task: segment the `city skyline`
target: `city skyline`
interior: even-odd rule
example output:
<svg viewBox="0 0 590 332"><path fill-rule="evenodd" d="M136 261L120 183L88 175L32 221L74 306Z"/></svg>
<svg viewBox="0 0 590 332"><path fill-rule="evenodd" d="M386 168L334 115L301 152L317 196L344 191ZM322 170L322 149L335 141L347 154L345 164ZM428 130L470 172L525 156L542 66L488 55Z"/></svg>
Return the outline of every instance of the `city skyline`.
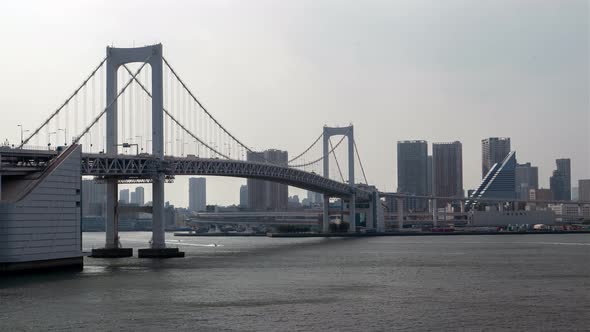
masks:
<svg viewBox="0 0 590 332"><path fill-rule="evenodd" d="M1 14L2 37L7 45L0 84L6 93L0 104L5 109L19 110L0 123L0 129L11 142L19 141L19 125L25 119L41 119L57 106L108 45L125 46L149 44L159 41L166 43L166 53L186 76L187 80L224 124L255 149L275 148L297 153L309 143L299 138L316 136L322 125L354 124L356 141L363 155L369 180L384 190L394 191L397 186L396 175L395 143L400 140L461 141L463 145L464 189L475 188L481 179L480 139L509 136L520 160L530 162L539 168L539 186L547 189L555 158L571 158L572 183L590 177L590 126L588 98L588 45L585 1L571 2L566 6L557 3L529 1L518 3L486 3L474 8L466 2L458 1L441 8L440 3L403 1L392 3L374 1L360 11L353 5L343 4L337 8L305 2L293 4L234 3L230 11L226 5L212 2L155 5L145 11L146 21L132 23L137 2L123 3L115 14L106 6L65 2L77 30L51 23L61 20L61 7L39 1L33 10L19 3L8 4ZM239 202L239 188L246 180L208 177L211 204L230 204ZM188 177L180 177L166 187L166 199L178 206L187 206ZM185 12L200 13L182 37L174 33L180 28L174 17ZM163 28L150 25L150 18L161 17L171 25ZM339 12L336 21L323 25L332 10ZM375 15L370 26L362 15L364 10ZM35 32L41 25L47 33L40 41ZM115 15L118 22L100 20L101 15ZM436 9L440 19L429 14L428 6ZM39 79L33 81L21 79L34 73ZM26 67L9 65L24 60L28 61ZM25 98L33 90L40 98ZM457 47L469 41L469 49ZM289 193L305 196L299 189ZM23 31L16 37L9 31ZM306 19L301 22L296 18L303 14ZM471 17L462 15L470 9ZM553 121L557 117L568 121Z"/></svg>

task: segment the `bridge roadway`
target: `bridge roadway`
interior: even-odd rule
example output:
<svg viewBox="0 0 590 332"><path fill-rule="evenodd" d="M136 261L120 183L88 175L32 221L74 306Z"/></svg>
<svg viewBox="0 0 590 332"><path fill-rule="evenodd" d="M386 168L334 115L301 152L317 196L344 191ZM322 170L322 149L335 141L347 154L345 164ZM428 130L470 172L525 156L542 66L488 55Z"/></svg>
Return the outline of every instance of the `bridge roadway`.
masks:
<svg viewBox="0 0 590 332"><path fill-rule="evenodd" d="M266 180L325 194L331 197L348 198L353 194L352 188L347 184L332 180L315 173L273 164L258 162L210 158L188 157L175 157L165 156L163 160L147 155L113 155L84 153L81 159L82 175L125 180L148 180L157 175L162 173L171 178L178 175L222 176L248 178ZM360 198L367 196L363 191L359 190Z"/></svg>

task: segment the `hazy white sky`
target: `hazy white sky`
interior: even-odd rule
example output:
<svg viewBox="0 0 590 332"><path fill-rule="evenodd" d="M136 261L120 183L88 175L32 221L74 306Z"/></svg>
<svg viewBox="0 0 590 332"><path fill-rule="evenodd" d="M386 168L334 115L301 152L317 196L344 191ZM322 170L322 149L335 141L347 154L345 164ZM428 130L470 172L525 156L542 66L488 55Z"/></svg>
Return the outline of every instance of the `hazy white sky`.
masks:
<svg viewBox="0 0 590 332"><path fill-rule="evenodd" d="M424 139L431 142L460 140L463 144L465 190L478 185L481 175L481 138L492 136L510 136L519 161L539 166L540 185L546 187L557 158L572 158L573 183L590 176L590 130L589 1L508 0L306 1L11 1L3 3L0 12L0 73L1 140L18 141L18 124L34 127L65 98L104 55L106 44L124 47L162 42L164 53L218 119L246 143L257 148L282 148L296 154L319 135L322 126L354 123L356 140L370 181L383 190L396 190L396 141L407 139ZM209 178L208 183L208 203L237 203L241 179ZM167 200L185 207L188 191L186 179L179 179L166 190Z"/></svg>

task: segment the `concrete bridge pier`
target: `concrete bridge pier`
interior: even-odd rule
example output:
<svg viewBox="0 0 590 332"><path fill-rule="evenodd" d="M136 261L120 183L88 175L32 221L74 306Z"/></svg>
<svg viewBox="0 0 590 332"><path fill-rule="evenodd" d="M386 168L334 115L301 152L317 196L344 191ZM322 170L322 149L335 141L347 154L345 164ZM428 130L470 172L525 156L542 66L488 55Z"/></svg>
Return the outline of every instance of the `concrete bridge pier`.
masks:
<svg viewBox="0 0 590 332"><path fill-rule="evenodd" d="M329 233L330 231L329 224L330 226L329 207L329 198L330 197L325 194L323 196L323 213L322 228L322 232L325 233Z"/></svg>
<svg viewBox="0 0 590 332"><path fill-rule="evenodd" d="M348 219L349 223L349 227L348 232L351 233L356 233L357 229L356 228L356 197L353 193L350 198L349 203L349 217Z"/></svg>
<svg viewBox="0 0 590 332"><path fill-rule="evenodd" d="M404 198L400 197L398 197L397 199L396 197L397 205L397 215L398 227L398 231L402 231L403 230L404 222Z"/></svg>
<svg viewBox="0 0 590 332"><path fill-rule="evenodd" d="M129 257L133 256L133 248L121 248L118 231L119 212L118 201L118 184L116 179L108 179L106 185L106 200L105 223L105 230L106 240L104 248L92 249L91 253L91 257L100 258L116 258Z"/></svg>
<svg viewBox="0 0 590 332"><path fill-rule="evenodd" d="M430 202L431 202L431 206L433 222L433 227L438 227L438 214L437 199L431 199Z"/></svg>

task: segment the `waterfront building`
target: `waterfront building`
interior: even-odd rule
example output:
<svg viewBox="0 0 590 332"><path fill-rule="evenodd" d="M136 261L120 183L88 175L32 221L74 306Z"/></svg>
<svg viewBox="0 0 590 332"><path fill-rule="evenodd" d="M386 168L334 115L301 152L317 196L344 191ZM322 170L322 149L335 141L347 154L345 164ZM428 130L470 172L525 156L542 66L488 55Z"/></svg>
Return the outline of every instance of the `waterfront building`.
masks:
<svg viewBox="0 0 590 332"><path fill-rule="evenodd" d="M578 182L578 199L579 201L583 201L590 202L590 179L580 179Z"/></svg>
<svg viewBox="0 0 590 332"><path fill-rule="evenodd" d="M501 163L511 151L510 142L510 138L491 137L482 140L482 179L486 176L493 165L497 163Z"/></svg>
<svg viewBox="0 0 590 332"><path fill-rule="evenodd" d="M189 210L193 212L202 212L206 211L206 178L201 177L199 178L189 178Z"/></svg>
<svg viewBox="0 0 590 332"><path fill-rule="evenodd" d="M121 189L119 193L119 203L122 204L129 204L130 200L130 193L129 189Z"/></svg>
<svg viewBox="0 0 590 332"><path fill-rule="evenodd" d="M462 146L461 142L456 141L451 143L433 143L432 148L432 171L433 193L435 196L450 197L463 197L464 193L463 185L462 166ZM447 202L440 201L438 206L445 206Z"/></svg>
<svg viewBox="0 0 590 332"><path fill-rule="evenodd" d="M529 193L531 189L538 189L538 167L532 166L530 162L523 164L517 164L515 170L515 191L518 199L527 200L529 197Z"/></svg>
<svg viewBox="0 0 590 332"><path fill-rule="evenodd" d="M428 152L427 142L423 140L414 140L412 141L399 141L397 144L397 178L398 186L397 193L420 195L428 195ZM409 210L418 211L427 209L428 205L427 200L421 199L411 199L409 198L405 200L405 209Z"/></svg>
<svg viewBox="0 0 590 332"><path fill-rule="evenodd" d="M580 208L577 204L566 204L560 203L562 204L548 204L548 208L554 212L557 216L556 221L561 222L573 223L580 222L583 220L582 212Z"/></svg>
<svg viewBox="0 0 590 332"><path fill-rule="evenodd" d="M253 210L274 211L283 211L287 209L288 205L288 186L274 182L255 179L247 179L248 197L248 207ZM269 162L274 164L287 166L288 162L288 152L274 149L270 149L263 152L247 152L247 161L264 162Z"/></svg>
<svg viewBox="0 0 590 332"><path fill-rule="evenodd" d="M571 201L571 163L569 158L563 158L561 159L556 159L556 164L557 168L553 172L553 174L550 178L550 188L553 193L554 200L558 200Z"/></svg>

